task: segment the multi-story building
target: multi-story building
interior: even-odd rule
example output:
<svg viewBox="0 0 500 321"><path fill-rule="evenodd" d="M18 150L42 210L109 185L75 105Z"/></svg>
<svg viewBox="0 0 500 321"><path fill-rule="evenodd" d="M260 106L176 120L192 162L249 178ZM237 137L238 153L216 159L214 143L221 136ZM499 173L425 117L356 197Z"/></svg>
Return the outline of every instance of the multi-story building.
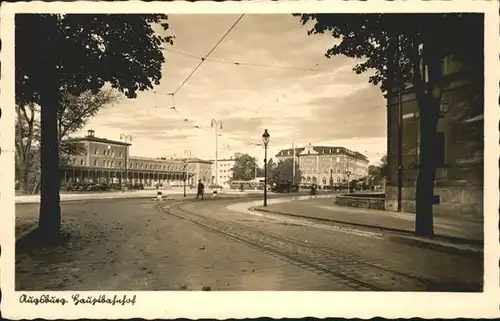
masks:
<svg viewBox="0 0 500 321"><path fill-rule="evenodd" d="M213 169L213 165L212 161L203 160L198 158L190 158L188 161L188 172L192 174L189 179L189 185L196 185L200 180L206 186L211 183L211 178Z"/></svg>
<svg viewBox="0 0 500 321"><path fill-rule="evenodd" d="M445 59L443 63L444 80L448 82L442 98L440 118L437 126L436 149L435 155L437 164L434 193L440 200L434 206L434 214L443 214L482 216L483 210L484 119L483 86L482 79L473 80L461 72L461 65L456 61ZM419 110L414 90L410 87L402 92L399 104L397 91L391 91L387 94L388 138L388 177L386 189L386 210L397 210L399 198L401 210L405 212L415 212L415 204L416 184L418 173L420 138ZM398 182L398 169L400 164L402 168L402 183L400 189ZM399 165L398 152L401 152L402 160ZM399 141L398 132L402 134Z"/></svg>
<svg viewBox="0 0 500 321"><path fill-rule="evenodd" d="M209 182L211 174L211 162L198 159L181 159L153 158L133 156L129 156L129 148L132 144L119 141L96 137L94 130L89 130L87 136L79 138L72 138L67 141L81 143L85 151L79 155L72 156L67 166L61 169L63 182L98 182L119 183L123 182L134 183L142 183L147 186L153 186L157 184L168 185L182 185L184 173L186 173L188 182L196 182L200 179L205 182Z"/></svg>
<svg viewBox="0 0 500 321"><path fill-rule="evenodd" d="M219 159L217 162L217 167L212 165L212 172L211 176L213 185L217 181L219 185L225 188L229 188L229 184L232 178L233 173L233 169L235 161L232 157L225 159ZM217 180L215 179L217 176Z"/></svg>
<svg viewBox="0 0 500 321"><path fill-rule="evenodd" d="M330 185L332 183L338 183L363 178L368 175L368 169L369 161L365 156L358 152L352 151L344 147L326 146L313 146L309 144L305 147L299 148L295 148L295 160L299 167L302 175L300 179L301 184L316 184L322 187ZM281 150L276 156L279 161L293 158L294 153L293 149Z"/></svg>

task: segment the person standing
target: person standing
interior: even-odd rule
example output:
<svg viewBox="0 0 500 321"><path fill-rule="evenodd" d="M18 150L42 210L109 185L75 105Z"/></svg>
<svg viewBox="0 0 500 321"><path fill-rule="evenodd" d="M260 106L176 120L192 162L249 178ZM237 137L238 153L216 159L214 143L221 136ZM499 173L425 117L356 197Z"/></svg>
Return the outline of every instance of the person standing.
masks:
<svg viewBox="0 0 500 321"><path fill-rule="evenodd" d="M197 200L200 196L203 201L204 195L204 185L201 180L201 178L198 183L197 192L197 194L196 198Z"/></svg>

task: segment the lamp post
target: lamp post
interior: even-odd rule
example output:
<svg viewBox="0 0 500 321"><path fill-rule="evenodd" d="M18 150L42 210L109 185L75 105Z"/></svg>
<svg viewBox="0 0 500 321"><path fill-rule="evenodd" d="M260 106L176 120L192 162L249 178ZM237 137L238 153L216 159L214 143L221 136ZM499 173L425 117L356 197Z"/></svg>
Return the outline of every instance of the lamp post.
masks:
<svg viewBox="0 0 500 321"><path fill-rule="evenodd" d="M350 179L349 178L351 174L351 172L350 171L346 171L345 174L347 177L347 194L351 193L350 192L350 181L349 181Z"/></svg>
<svg viewBox="0 0 500 321"><path fill-rule="evenodd" d="M189 159L191 155L191 151L186 149L184 152L185 160L183 166L184 166L183 169L183 196L186 197L186 186L187 172L187 168L189 163Z"/></svg>
<svg viewBox="0 0 500 321"><path fill-rule="evenodd" d="M215 185L218 186L218 139L219 134L218 131L219 129L222 130L222 121L214 119L212 119L211 122L211 127L215 129L215 174L216 172L215 179Z"/></svg>
<svg viewBox="0 0 500 321"><path fill-rule="evenodd" d="M262 139L264 146L265 151L264 164L264 201L263 206L267 206L267 158L267 149L270 138L270 134L269 134L267 129L266 128L264 132L262 135Z"/></svg>
<svg viewBox="0 0 500 321"><path fill-rule="evenodd" d="M120 139L124 139L126 145L125 145L124 164L124 169L125 183L129 182L128 181L128 174L127 170L128 170L127 166L128 158L128 145L127 145L129 141L132 141L132 135L122 134L120 134ZM122 184L122 193L124 189Z"/></svg>
<svg viewBox="0 0 500 321"><path fill-rule="evenodd" d="M107 153L108 155L106 156L110 157L109 156L111 148L111 146L109 145L107 145L107 151L108 149ZM110 178L111 180L110 174L110 170L108 169L108 177L107 182L109 185ZM108 158L107 162L108 162L108 168L109 166L110 162Z"/></svg>

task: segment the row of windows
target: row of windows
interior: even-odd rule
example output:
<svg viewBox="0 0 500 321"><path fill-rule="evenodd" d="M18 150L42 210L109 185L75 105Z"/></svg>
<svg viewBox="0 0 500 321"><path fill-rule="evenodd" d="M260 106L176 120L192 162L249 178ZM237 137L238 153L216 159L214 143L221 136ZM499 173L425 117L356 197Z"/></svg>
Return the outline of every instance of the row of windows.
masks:
<svg viewBox="0 0 500 321"><path fill-rule="evenodd" d="M112 160L103 160L102 162L102 166L105 167L115 167L115 162ZM94 166L98 167L98 160L94 160ZM119 168L121 168L122 164L121 160L120 162L117 163Z"/></svg>
<svg viewBox="0 0 500 321"><path fill-rule="evenodd" d="M106 156L115 157L115 153L114 150L104 148L103 150L102 148L102 155ZM94 151L94 155L99 155L99 151L98 148L95 148ZM123 152L120 151L119 153L119 157L122 158L123 156Z"/></svg>
<svg viewBox="0 0 500 321"><path fill-rule="evenodd" d="M154 164L134 163L130 163L130 164L129 168L142 169L149 169L162 170L160 169L167 170L179 171L181 170L183 166L175 165L166 165Z"/></svg>
<svg viewBox="0 0 500 321"><path fill-rule="evenodd" d="M157 164L153 165L154 164L131 163L129 168L142 169L160 169L167 170L180 171L182 168L179 166L169 166L163 165L163 169L162 166ZM100 165L103 167L115 167L116 163L118 168L122 168L122 161L117 162L117 163L113 160L103 160L100 162L96 159L94 159L93 164L93 166L97 167ZM84 166L84 160L80 158L79 162L75 157L73 160L72 158L71 164L77 165Z"/></svg>

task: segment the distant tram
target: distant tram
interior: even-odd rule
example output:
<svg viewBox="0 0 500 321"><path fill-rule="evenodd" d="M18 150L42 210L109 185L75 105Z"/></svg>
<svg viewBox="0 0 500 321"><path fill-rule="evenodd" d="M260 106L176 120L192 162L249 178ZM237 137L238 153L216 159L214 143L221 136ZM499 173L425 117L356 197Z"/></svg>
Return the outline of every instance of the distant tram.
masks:
<svg viewBox="0 0 500 321"><path fill-rule="evenodd" d="M241 189L243 186L243 189L263 189L264 185L264 183L259 180L246 181L240 180L234 180L229 183L231 189Z"/></svg>

